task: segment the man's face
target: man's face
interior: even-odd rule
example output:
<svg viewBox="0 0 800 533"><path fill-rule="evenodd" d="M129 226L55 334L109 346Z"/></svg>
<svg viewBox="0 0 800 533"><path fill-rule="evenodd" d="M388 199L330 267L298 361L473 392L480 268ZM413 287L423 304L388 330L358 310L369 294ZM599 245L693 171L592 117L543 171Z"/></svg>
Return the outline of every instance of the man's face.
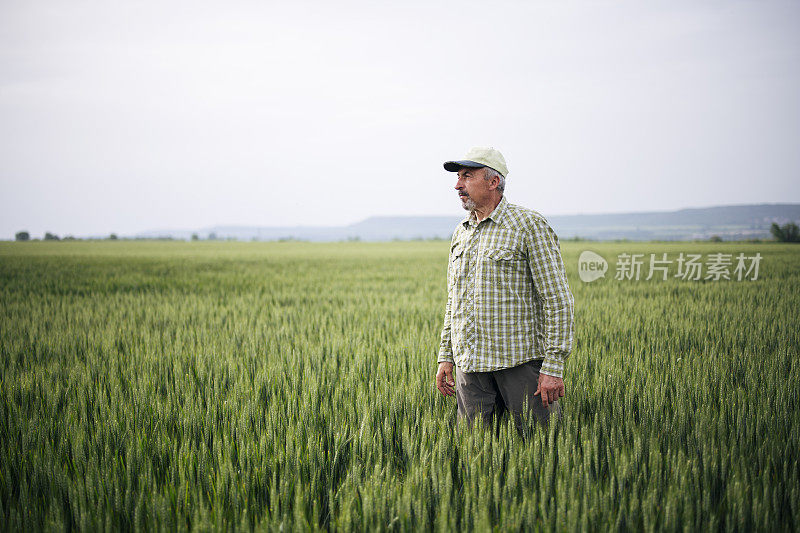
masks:
<svg viewBox="0 0 800 533"><path fill-rule="evenodd" d="M457 172L458 179L455 187L462 202L462 207L471 212L475 210L477 206L481 206L487 204L491 199L490 186L490 182L485 180L485 168L470 168L464 167Z"/></svg>

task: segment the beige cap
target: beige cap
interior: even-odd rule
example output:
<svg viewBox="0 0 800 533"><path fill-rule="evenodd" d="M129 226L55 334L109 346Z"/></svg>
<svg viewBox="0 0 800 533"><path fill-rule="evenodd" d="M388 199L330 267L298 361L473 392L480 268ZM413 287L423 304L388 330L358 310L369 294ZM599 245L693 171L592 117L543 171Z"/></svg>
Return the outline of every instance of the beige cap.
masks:
<svg viewBox="0 0 800 533"><path fill-rule="evenodd" d="M491 147L473 147L467 153L462 160L448 161L444 163L445 170L452 172L458 172L461 168L466 167L475 168L488 167L500 173L503 177L507 176L508 171L504 157L499 151Z"/></svg>

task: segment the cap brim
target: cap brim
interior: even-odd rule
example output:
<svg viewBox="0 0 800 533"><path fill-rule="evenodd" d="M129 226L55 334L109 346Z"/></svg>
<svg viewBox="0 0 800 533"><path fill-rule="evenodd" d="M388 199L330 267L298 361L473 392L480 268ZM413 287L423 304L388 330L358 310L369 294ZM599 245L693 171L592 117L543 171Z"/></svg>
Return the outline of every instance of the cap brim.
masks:
<svg viewBox="0 0 800 533"><path fill-rule="evenodd" d="M450 172L458 172L460 169L465 167L470 168L481 168L486 167L486 165L472 161L466 160L459 161L448 161L444 163L444 169Z"/></svg>

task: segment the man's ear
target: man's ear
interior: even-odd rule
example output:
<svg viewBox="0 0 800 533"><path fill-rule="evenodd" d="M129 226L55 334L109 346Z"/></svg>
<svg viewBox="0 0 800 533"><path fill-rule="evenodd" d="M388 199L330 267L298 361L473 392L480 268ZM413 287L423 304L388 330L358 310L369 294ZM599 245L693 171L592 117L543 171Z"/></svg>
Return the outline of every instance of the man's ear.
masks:
<svg viewBox="0 0 800 533"><path fill-rule="evenodd" d="M500 180L496 175L495 175L490 182L489 190L496 190L499 184ZM485 169L485 173L489 171Z"/></svg>

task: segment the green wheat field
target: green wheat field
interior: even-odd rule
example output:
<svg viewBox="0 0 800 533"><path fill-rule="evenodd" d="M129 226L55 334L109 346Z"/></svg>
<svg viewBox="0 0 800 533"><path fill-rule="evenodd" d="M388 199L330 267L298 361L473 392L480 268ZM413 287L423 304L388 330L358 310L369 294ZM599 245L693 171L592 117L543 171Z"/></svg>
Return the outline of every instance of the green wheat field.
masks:
<svg viewBox="0 0 800 533"><path fill-rule="evenodd" d="M528 427L523 438L508 421L497 432L455 425L455 402L435 390L436 354L444 309L448 242L348 243L122 242L0 243L0 530L369 530L436 531L733 530L790 531L800 529L800 246L769 243L561 243L576 306L576 344L566 367L563 420L546 428ZM667 254L673 259L680 253L762 254L758 280L682 280L669 273L669 279L615 280L614 264L619 253ZM596 251L611 263L605 278L586 284L578 278L578 255L584 250Z"/></svg>

